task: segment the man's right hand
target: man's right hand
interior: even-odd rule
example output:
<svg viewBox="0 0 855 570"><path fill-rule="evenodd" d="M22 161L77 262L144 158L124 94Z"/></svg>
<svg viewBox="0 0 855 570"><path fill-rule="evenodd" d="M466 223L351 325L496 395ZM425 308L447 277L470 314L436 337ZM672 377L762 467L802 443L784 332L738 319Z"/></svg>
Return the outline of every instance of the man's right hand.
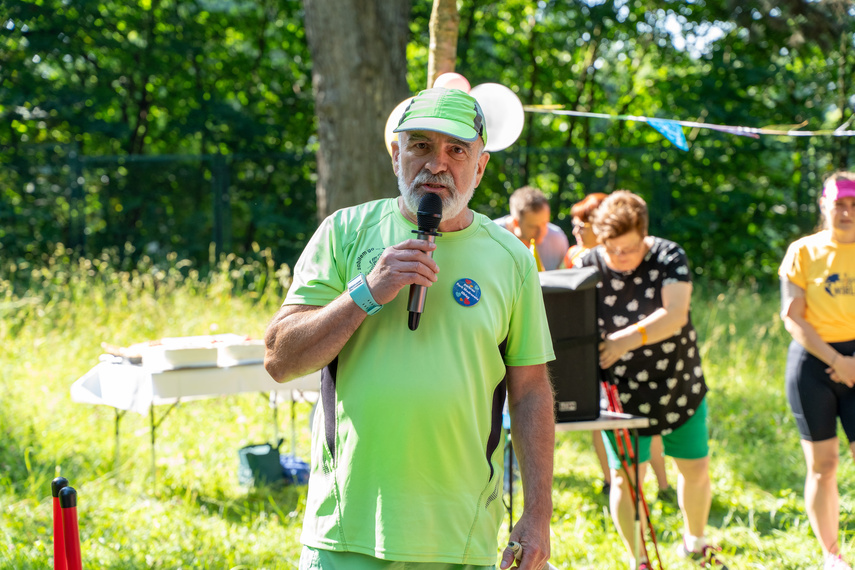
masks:
<svg viewBox="0 0 855 570"><path fill-rule="evenodd" d="M331 362L365 319L367 314L354 303L345 290L337 299L325 306L284 305L268 326L265 336L266 345L265 366L270 375L278 382L286 382L319 369ZM380 305L390 303L404 286L418 284L428 287L437 280L438 266L429 255L437 246L425 240L410 239L386 249L366 279L373 298Z"/></svg>
<svg viewBox="0 0 855 570"><path fill-rule="evenodd" d="M439 268L430 255L436 249L436 245L426 240L409 239L386 249L366 279L372 295L376 302L382 305L392 301L403 287L414 284L430 287L436 281Z"/></svg>

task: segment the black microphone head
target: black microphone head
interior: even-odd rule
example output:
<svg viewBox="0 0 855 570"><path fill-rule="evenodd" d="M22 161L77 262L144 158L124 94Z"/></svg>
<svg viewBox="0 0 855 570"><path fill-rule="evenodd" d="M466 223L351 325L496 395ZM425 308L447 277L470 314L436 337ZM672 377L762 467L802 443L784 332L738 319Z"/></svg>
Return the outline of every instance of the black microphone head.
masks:
<svg viewBox="0 0 855 570"><path fill-rule="evenodd" d="M418 226L420 230L433 231L439 227L442 216L442 200L439 195L432 193L426 193L420 200L417 215Z"/></svg>

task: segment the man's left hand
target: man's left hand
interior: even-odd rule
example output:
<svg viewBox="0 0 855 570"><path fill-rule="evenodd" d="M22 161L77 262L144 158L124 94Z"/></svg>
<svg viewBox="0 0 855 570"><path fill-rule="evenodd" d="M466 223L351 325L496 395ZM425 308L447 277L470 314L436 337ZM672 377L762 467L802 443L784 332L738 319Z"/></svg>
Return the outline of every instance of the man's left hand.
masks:
<svg viewBox="0 0 855 570"><path fill-rule="evenodd" d="M510 534L508 547L504 549L500 566L501 570L505 570L511 567L515 561L514 550L510 543L518 543L521 548L521 557L516 560L518 568L522 570L540 570L545 567L550 555L549 518L544 523L531 524L527 517L525 512Z"/></svg>

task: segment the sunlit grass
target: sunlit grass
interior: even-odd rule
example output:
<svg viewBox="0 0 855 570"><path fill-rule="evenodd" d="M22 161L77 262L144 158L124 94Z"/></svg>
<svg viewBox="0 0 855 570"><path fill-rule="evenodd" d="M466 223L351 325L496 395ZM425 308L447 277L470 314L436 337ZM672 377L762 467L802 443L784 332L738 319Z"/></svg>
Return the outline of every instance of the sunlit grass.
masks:
<svg viewBox="0 0 855 570"><path fill-rule="evenodd" d="M97 362L101 342L124 345L156 338L233 332L259 338L287 288L289 274L260 249L253 260L228 257L217 260L212 271L202 273L174 257L158 262L145 258L133 268L124 267L124 252L108 252L96 260L77 260L61 249L37 268L7 263L0 268L0 568L29 569L49 567L52 555L50 480L63 474L78 491L81 544L85 567L119 569L156 568L295 568L300 553L299 536L306 488L247 489L237 483L238 448L273 439L273 413L265 396L248 394L183 403L168 414L157 408L157 485L152 489L149 417L128 413L122 417L118 467L114 462L116 414L112 408L73 403L69 396L69 385ZM784 398L783 373L788 336L777 317L777 294L696 286L692 316L699 333L710 394L713 491L710 537L723 547L732 569L817 568L820 552L804 514L802 492L804 469L797 433ZM588 433L562 433L557 436L552 531L553 563L560 568L626 569L626 558L600 491L601 476ZM675 555L683 522L675 505L656 501L655 481L649 475L645 486L665 568L691 568ZM853 555L855 493L849 483L855 474L851 460L843 458L841 469L843 551ZM296 454L309 458L308 403L296 404ZM290 408L279 409L279 435L290 436ZM507 520L499 537L506 538Z"/></svg>
<svg viewBox="0 0 855 570"><path fill-rule="evenodd" d="M150 478L150 418L127 412L122 419L118 470L114 466L116 413L112 408L71 403L69 385L98 362L101 341L122 345L163 337L233 332L260 338L288 283L287 268L277 268L263 250L255 261L225 257L206 276L174 258L158 264L145 258L134 270L120 271L117 251L96 260L71 260L60 250L41 268L6 266L0 272L0 471L0 568L46 568L52 557L50 482L57 475L65 476L78 491L81 544L86 568L287 568L296 564L299 521L305 494L302 489L286 488L251 493L237 484L237 450L247 444L274 440L273 415L267 399L255 393L181 404L163 419L157 431L157 486L152 490ZM308 456L308 436L301 422L295 449ZM288 407L279 410L280 435L290 434ZM298 404L299 421L304 423L309 404ZM155 409L159 419L165 410Z"/></svg>

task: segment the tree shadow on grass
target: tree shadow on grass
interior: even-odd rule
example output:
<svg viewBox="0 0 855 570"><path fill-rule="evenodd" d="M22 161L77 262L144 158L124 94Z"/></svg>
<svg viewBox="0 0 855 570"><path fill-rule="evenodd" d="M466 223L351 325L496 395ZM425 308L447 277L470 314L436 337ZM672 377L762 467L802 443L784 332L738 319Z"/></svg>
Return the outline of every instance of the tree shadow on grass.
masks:
<svg viewBox="0 0 855 570"><path fill-rule="evenodd" d="M233 496L227 496L221 492L209 495L197 494L195 502L201 510L235 524L243 524L248 520L264 516L278 519L284 526L295 519L301 519L305 508L307 486L301 485L282 484L270 485L262 484L248 488L245 495L237 497ZM181 490L175 489L175 495L181 495Z"/></svg>
<svg viewBox="0 0 855 570"><path fill-rule="evenodd" d="M602 479L598 477L594 478L573 470L571 466L570 471L563 471L554 475L553 480L553 489L558 492L570 491L583 495L587 498L596 503L608 506L608 495L601 492L602 484Z"/></svg>

